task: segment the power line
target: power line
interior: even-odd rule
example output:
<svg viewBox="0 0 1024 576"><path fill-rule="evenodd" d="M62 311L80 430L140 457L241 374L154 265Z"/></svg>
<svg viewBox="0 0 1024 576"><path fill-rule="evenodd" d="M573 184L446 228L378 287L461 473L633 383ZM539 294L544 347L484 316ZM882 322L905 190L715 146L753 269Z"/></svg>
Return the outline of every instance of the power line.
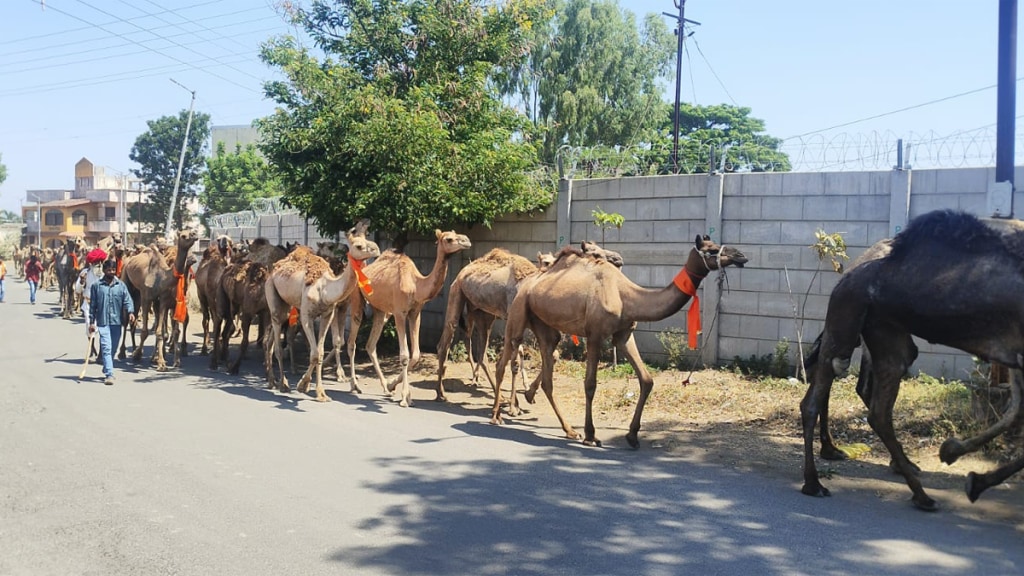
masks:
<svg viewBox="0 0 1024 576"><path fill-rule="evenodd" d="M62 10L58 8L50 7L49 10L66 16L73 19L98 28L112 35L119 37L148 51L172 60L189 67L194 67L193 65L177 57L162 52L117 32L110 30L103 26L98 25L78 16ZM219 79L247 90L253 90L252 88L201 68L197 68ZM101 10L96 10L109 16L116 17ZM41 3L45 0L33 0ZM88 4L80 0L78 1L88 6ZM117 18L124 23L124 19ZM138 27L136 24L128 23L134 26Z"/></svg>
<svg viewBox="0 0 1024 576"><path fill-rule="evenodd" d="M717 74L702 51L696 39L694 38L693 42L698 52L704 61L708 68L730 100L736 107L738 104Z"/></svg>
<svg viewBox="0 0 1024 576"><path fill-rule="evenodd" d="M929 101L874 115L824 128L785 138L782 140L788 140L807 136L876 119L885 117L939 103L997 88L995 83L987 86L944 97ZM1020 82L1024 77L1018 77L1015 81Z"/></svg>

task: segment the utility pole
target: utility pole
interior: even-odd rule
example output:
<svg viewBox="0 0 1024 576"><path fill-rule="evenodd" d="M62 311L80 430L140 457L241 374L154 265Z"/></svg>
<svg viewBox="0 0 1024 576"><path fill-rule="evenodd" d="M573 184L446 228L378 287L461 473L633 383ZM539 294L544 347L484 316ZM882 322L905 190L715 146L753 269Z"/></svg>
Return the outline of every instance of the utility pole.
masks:
<svg viewBox="0 0 1024 576"><path fill-rule="evenodd" d="M1017 0L999 0L998 34L997 89L997 121L995 182L989 185L988 196L988 210L992 217L1001 218L1013 218L1013 208L1015 145L1016 58L1017 44Z"/></svg>
<svg viewBox="0 0 1024 576"><path fill-rule="evenodd" d="M684 18L686 0L674 0L674 4L678 11L678 15L666 12L662 14L677 20L677 25L675 31L677 38L677 59L673 127L673 149L671 158L673 173L679 174L679 111L681 95L681 69L683 46L685 35L685 23L689 22L696 25L701 23Z"/></svg>
<svg viewBox="0 0 1024 576"><path fill-rule="evenodd" d="M165 228L165 235L168 239L172 238L172 229L171 227L178 194L181 176L193 115L196 92L189 89L172 78L171 81L180 86L191 93L191 101L184 139L183 140L171 201L168 212Z"/></svg>

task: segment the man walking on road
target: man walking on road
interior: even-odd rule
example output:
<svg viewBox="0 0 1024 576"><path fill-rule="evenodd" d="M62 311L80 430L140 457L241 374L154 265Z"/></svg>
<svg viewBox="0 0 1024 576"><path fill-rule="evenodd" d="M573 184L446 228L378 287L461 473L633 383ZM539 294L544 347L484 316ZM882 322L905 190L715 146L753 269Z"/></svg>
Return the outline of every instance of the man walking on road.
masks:
<svg viewBox="0 0 1024 576"><path fill-rule="evenodd" d="M37 255L33 253L25 265L25 277L30 289L30 300L31 304L35 304L36 298L36 294L42 272L43 272L43 267Z"/></svg>
<svg viewBox="0 0 1024 576"><path fill-rule="evenodd" d="M99 335L101 355L106 386L114 384L113 359L113 351L117 349L121 335L122 319L126 315L130 324L135 323L134 303L125 284L116 277L116 260L105 260L102 267L103 278L93 284L90 290L90 317L89 332L96 331Z"/></svg>
<svg viewBox="0 0 1024 576"><path fill-rule="evenodd" d="M5 291L5 279L7 271L6 266L2 257L0 257L0 303L4 303Z"/></svg>

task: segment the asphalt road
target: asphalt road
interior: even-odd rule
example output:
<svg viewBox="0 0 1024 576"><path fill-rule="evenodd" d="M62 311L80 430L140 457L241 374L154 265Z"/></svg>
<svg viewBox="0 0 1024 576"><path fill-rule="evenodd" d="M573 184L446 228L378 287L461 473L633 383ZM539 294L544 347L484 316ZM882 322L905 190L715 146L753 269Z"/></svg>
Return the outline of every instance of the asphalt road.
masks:
<svg viewBox="0 0 1024 576"><path fill-rule="evenodd" d="M332 382L331 403L319 404L309 395L268 392L258 376L231 377L206 371L204 358L188 357L181 372L158 373L146 367L120 366L116 386L104 386L94 365L85 381L77 382L84 345L83 324L55 317L56 292L42 293L38 305L30 307L25 284L9 278L7 300L0 311L0 575L282 575L355 574L535 575L816 574L1019 574L1024 572L1024 549L1018 527L1004 521L916 511L909 503L846 491L824 500L800 495L798 473L784 479L762 477L725 466L665 455L653 449L589 448L565 440L551 418L526 419L500 428L487 424L488 413L425 401L405 410L380 395L370 381L361 397Z"/></svg>

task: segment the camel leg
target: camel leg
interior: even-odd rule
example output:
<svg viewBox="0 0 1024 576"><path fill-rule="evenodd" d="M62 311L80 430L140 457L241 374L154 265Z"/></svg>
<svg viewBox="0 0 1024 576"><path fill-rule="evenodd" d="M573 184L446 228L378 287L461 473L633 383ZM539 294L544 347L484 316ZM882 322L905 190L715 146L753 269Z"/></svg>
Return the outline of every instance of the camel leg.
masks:
<svg viewBox="0 0 1024 576"><path fill-rule="evenodd" d="M641 425L642 414L647 400L653 388L654 382L641 357L631 330L614 334L612 338L612 345L624 355L638 377L640 392L626 439L630 447L637 448L639 444L638 435ZM587 389L587 421L585 431L591 438L594 432L591 411L593 395L596 390L596 377L602 343L588 339L587 346L588 379L585 385L593 386L594 390ZM592 385L591 382L591 362L593 364Z"/></svg>
<svg viewBox="0 0 1024 576"><path fill-rule="evenodd" d="M892 413L898 394L901 378L916 355L916 349L909 333L901 332L897 327L884 323L869 325L864 333L865 345L869 347L872 358L874 384L868 412L868 422L887 448L897 471L902 474L913 494L912 501L916 507L928 511L937 511L937 503L926 494L913 464L907 457L904 450L895 433L892 422Z"/></svg>
<svg viewBox="0 0 1024 576"><path fill-rule="evenodd" d="M278 384L278 390L286 393L291 391L288 383L284 365L283 353L281 340L283 331L282 326L282 319L272 316L271 323L273 334L273 340L267 349L267 355L273 353L276 359L281 378ZM271 366L271 377L268 381L270 387L274 387L274 378Z"/></svg>
<svg viewBox="0 0 1024 576"><path fill-rule="evenodd" d="M151 313L152 303L148 303L142 308L143 312L143 316L141 320L141 326L138 345L136 345L133 337L133 346L132 361L138 363L142 361L143 350L145 342L149 335L149 324Z"/></svg>
<svg viewBox="0 0 1024 576"><path fill-rule="evenodd" d="M217 370L220 362L228 345L228 340L224 338L222 333L225 332L223 317L216 312L211 312L210 317L211 330L210 335L212 339L212 349L209 356L209 369L214 371Z"/></svg>
<svg viewBox="0 0 1024 576"><path fill-rule="evenodd" d="M331 306L325 314L320 316L320 327L314 348L315 352L311 352L311 364L315 363L316 391L316 400L320 402L327 402L332 399L325 393L322 382L322 374L324 349L324 345L329 327L332 322L335 311L335 307Z"/></svg>
<svg viewBox="0 0 1024 576"><path fill-rule="evenodd" d="M445 367L451 343L453 341L457 323L457 318L453 320L452 317L458 311L451 308L452 298L449 298L449 307L446 313L446 319L442 333L439 340L437 348L438 374L435 400L441 402L446 401L444 386ZM472 362L472 355L469 360Z"/></svg>
<svg viewBox="0 0 1024 576"><path fill-rule="evenodd" d="M965 491L971 503L976 501L984 491L989 488L1000 484L1012 475L1024 468L1024 457L1022 457L1007 463L992 471L982 474L971 472L968 475L965 487Z"/></svg>
<svg viewBox="0 0 1024 576"><path fill-rule="evenodd" d="M363 302L361 297L357 294L350 299L348 307L350 325L347 352L349 358L350 384L352 390L362 393L362 391L358 385L355 367L355 356L357 341L357 335L363 319Z"/></svg>
<svg viewBox="0 0 1024 576"><path fill-rule="evenodd" d="M422 303L408 313L408 345L409 359L408 368L413 369L419 362L421 358L421 354L419 338L421 319Z"/></svg>
<svg viewBox="0 0 1024 576"><path fill-rule="evenodd" d="M1010 368L1010 379L1011 399L1006 411L998 421L986 430L973 437L963 441L953 438L947 439L940 447L940 460L947 464L951 464L965 454L976 451L993 439L1007 430L1016 418L1019 412L1022 396L1021 388L1024 383L1021 368ZM1018 357L1018 365L1024 365L1024 359Z"/></svg>
<svg viewBox="0 0 1024 576"><path fill-rule="evenodd" d="M407 320L411 320L403 314L395 314L395 321L399 344L399 356L401 367L400 375L388 386L389 391L393 391L400 381L401 385L399 396L399 404L403 407L408 407L412 405L411 394L408 375L410 364L410 356L409 343L407 331Z"/></svg>
<svg viewBox="0 0 1024 576"><path fill-rule="evenodd" d="M238 356L228 369L228 373L236 376L239 372L241 362L246 353L249 342L249 331L252 321L252 314L241 313L240 316L240 320L242 328L242 339L240 344L240 348Z"/></svg>
<svg viewBox="0 0 1024 576"><path fill-rule="evenodd" d="M531 328L538 339L542 363L541 374L541 387L562 427L566 437L575 440L579 440L583 438L568 422L560 410L553 396L553 384L554 352L560 338L560 334L544 325L538 323L531 326ZM601 444L596 439L592 439L597 445ZM519 343L515 343L516 349Z"/></svg>
<svg viewBox="0 0 1024 576"><path fill-rule="evenodd" d="M384 394L390 396L393 387L389 388L380 366L376 351L377 344L387 317L385 313L375 309L373 316L373 322L370 334L366 344L366 351L370 358L382 387Z"/></svg>
<svg viewBox="0 0 1024 576"><path fill-rule="evenodd" d="M505 339L504 344L495 369L493 389L494 402L492 409L492 416L490 423L496 425L504 424L500 412L500 390L506 366L508 363L512 354L512 350L519 345L522 340L524 328L517 322L513 322L511 315L506 325Z"/></svg>
<svg viewBox="0 0 1024 576"><path fill-rule="evenodd" d="M317 340L313 318L306 312L300 311L300 323L309 346L309 360L308 365L305 371L297 385L296 390L301 393L307 393L318 361L316 344Z"/></svg>
<svg viewBox="0 0 1024 576"><path fill-rule="evenodd" d="M154 331L156 340L155 345L155 352L154 356L156 364L156 368L158 372L162 372L167 371L167 367L164 354L165 337L167 315L167 310L161 310L157 315L157 325Z"/></svg>
<svg viewBox="0 0 1024 576"><path fill-rule="evenodd" d="M205 355L209 353L210 335L210 314L208 305L205 301L205 298L201 298L200 303L202 318L201 322L203 331L203 336L200 354ZM200 290L201 294L204 291Z"/></svg>
<svg viewBox="0 0 1024 576"><path fill-rule="evenodd" d="M336 309L331 324L331 329L333 345L333 351L336 373L336 378L340 383L344 378L344 366L341 359L341 351L345 346L344 322L346 309L343 305L339 305ZM352 391L356 393L362 393L357 384L352 386Z"/></svg>

